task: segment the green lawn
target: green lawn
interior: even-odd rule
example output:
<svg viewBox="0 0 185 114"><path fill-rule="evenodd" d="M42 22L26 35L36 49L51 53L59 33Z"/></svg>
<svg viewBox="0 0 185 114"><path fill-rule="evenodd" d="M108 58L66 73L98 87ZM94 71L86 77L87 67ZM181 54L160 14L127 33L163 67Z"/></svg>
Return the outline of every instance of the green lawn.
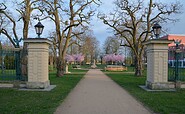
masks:
<svg viewBox="0 0 185 114"><path fill-rule="evenodd" d="M55 72L50 73L50 81L52 85L56 85L58 86L51 91L49 92L46 92L20 91L16 89L4 89L0 88L0 113L3 114L53 114L53 113L59 104L65 99L68 94L76 85L82 78L87 71L88 70L75 70L75 72L71 71L73 73L69 74L68 74L63 77L57 78Z"/></svg>
<svg viewBox="0 0 185 114"><path fill-rule="evenodd" d="M117 83L125 89L132 95L138 99L140 101L146 106L148 107L156 113L165 114L185 114L185 91L184 89L180 89L175 92L149 92L145 91L138 86L141 85L145 85L145 83L146 77L135 77L134 74L128 74L120 72L121 73L112 73L111 75L110 71L107 75Z"/></svg>
<svg viewBox="0 0 185 114"><path fill-rule="evenodd" d="M97 68L102 69L104 69L106 66L106 64L96 64Z"/></svg>

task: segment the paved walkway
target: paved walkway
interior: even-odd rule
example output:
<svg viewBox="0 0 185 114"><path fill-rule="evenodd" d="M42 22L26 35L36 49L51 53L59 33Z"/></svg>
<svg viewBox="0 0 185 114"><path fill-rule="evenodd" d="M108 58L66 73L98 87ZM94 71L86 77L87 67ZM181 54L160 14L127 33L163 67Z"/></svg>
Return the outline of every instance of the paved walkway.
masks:
<svg viewBox="0 0 185 114"><path fill-rule="evenodd" d="M151 114L151 112L150 112L146 109L138 102L123 89L109 78L103 74L100 70L96 69L92 69L87 72L87 73L84 78L79 83L71 92L67 97L63 103L58 107L55 113L56 114Z"/></svg>

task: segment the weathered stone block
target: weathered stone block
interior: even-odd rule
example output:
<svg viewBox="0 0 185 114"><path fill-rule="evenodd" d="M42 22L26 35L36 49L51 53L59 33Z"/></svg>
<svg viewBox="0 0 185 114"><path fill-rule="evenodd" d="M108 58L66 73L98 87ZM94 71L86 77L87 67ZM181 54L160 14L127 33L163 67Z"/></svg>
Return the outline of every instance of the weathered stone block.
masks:
<svg viewBox="0 0 185 114"><path fill-rule="evenodd" d="M174 88L174 84L173 84L166 82L158 82L154 83L147 81L146 82L146 86L147 88L155 90L168 89Z"/></svg>
<svg viewBox="0 0 185 114"><path fill-rule="evenodd" d="M153 40L149 40L143 44L146 44L147 46L147 77L146 86L151 89L167 89L171 87L169 87L168 78L168 44L172 42L173 41L157 39L158 40L154 39Z"/></svg>
<svg viewBox="0 0 185 114"><path fill-rule="evenodd" d="M30 89L44 89L49 87L50 85L50 81L49 80L45 82L27 82L26 87Z"/></svg>
<svg viewBox="0 0 185 114"><path fill-rule="evenodd" d="M48 69L49 51L49 45L52 43L49 40L45 39L36 39L30 38L23 41L26 43L28 43L28 77L27 88L38 89L42 89L46 88L50 85L48 75Z"/></svg>

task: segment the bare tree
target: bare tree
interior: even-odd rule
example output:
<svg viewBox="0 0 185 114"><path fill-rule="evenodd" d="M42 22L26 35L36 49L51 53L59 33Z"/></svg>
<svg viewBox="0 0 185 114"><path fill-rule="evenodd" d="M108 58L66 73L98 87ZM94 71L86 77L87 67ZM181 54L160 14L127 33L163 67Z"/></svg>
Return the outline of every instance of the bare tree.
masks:
<svg viewBox="0 0 185 114"><path fill-rule="evenodd" d="M86 34L81 35L82 40L81 47L81 51L84 56L85 54L85 62L88 62L86 63L90 62L92 63L95 58L96 60L99 53L99 43L96 38L93 34L93 32L91 31L88 32L84 33Z"/></svg>
<svg viewBox="0 0 185 114"><path fill-rule="evenodd" d="M81 53L82 43L84 34L89 31L89 27L87 26L79 26L75 28L74 27L71 37L71 39L68 46L69 47L68 50L68 54L69 52L72 56L72 54L76 54Z"/></svg>
<svg viewBox="0 0 185 114"><path fill-rule="evenodd" d="M152 31L151 29L152 25L156 22L164 22L175 21L177 20L169 17L174 14L180 13L180 9L181 7L180 3L168 3L170 4L159 2L155 2L151 0L146 5L146 1L142 0L115 0L115 4L117 8L115 12L111 12L109 16L106 16L100 13L98 17L99 17L103 22L114 30L115 34L119 36L124 39L126 43L122 45L131 48L135 58L135 75L137 76L141 76L143 67L142 66L142 56L144 47L143 42L145 42L149 37Z"/></svg>
<svg viewBox="0 0 185 114"><path fill-rule="evenodd" d="M50 32L49 34L50 38L49 36L50 41L52 41L52 45L50 47L50 52L51 50L50 55L51 59L53 59L53 63L50 63L54 65L52 66L56 68L57 64L56 66L57 62L57 42L56 33L54 32Z"/></svg>
<svg viewBox="0 0 185 114"><path fill-rule="evenodd" d="M11 26L11 24L13 25L12 28L12 32L8 32L11 30L7 29L11 27L4 26L0 28L1 33L5 35L10 41L14 46L15 48L15 46L19 47L18 41L19 41L21 36L18 36L17 31L17 23L22 20L23 24L22 31L23 36L22 37L23 39L27 39L28 37L28 33L30 22L32 12L37 9L38 10L40 10L37 4L37 2L40 0L24 0L17 2L18 1L13 2L15 3L17 8L14 11L18 12L19 16L18 14L18 19L15 18L13 14L14 12L9 11L5 10L7 8L4 8L4 10L1 10L1 19L3 16L3 18L8 20L8 22L6 21L3 22L7 22L2 24L6 25ZM4 4L3 5L6 7ZM13 33L13 37L12 35ZM16 40L13 40L14 39Z"/></svg>
<svg viewBox="0 0 185 114"><path fill-rule="evenodd" d="M5 10L6 10L7 7L6 6L4 3L0 3L0 13Z"/></svg>
<svg viewBox="0 0 185 114"><path fill-rule="evenodd" d="M107 38L104 43L104 48L105 54L109 54L118 53L118 51L120 47L119 43L120 45L120 43L117 37L115 36L111 36L107 37Z"/></svg>
<svg viewBox="0 0 185 114"><path fill-rule="evenodd" d="M1 22L0 25L1 23L0 28L0 33L5 35L7 37L14 47L19 47L19 44L18 43L16 44L17 43L13 40L17 40L18 41L19 40L16 29L16 22L13 17L10 16L8 11L3 10L2 12L1 10L0 18ZM10 22L11 24L12 22L12 30L10 33L10 29L9 31L7 26L11 26ZM13 33L13 38L12 36Z"/></svg>
<svg viewBox="0 0 185 114"><path fill-rule="evenodd" d="M19 14L19 18L18 21L22 20L23 22L23 30L22 28L23 32L22 30L23 34L23 38L26 39L28 38L28 34L29 26L31 18L31 15L34 10L40 10L39 5L38 7L37 2L40 0L23 0L19 3L20 2L16 2L17 6L16 10Z"/></svg>
<svg viewBox="0 0 185 114"><path fill-rule="evenodd" d="M54 22L55 26L57 41L58 56L57 69L57 75L58 77L63 76L64 72L65 61L65 57L68 46L72 37L71 37L73 30L73 28L78 27L80 24L82 27L84 22L88 24L89 23L88 21L93 14L93 12L95 11L91 10L90 6L92 3L96 3L95 0L69 0L68 2L64 2L61 0L42 0L43 7L47 13L49 15L45 18L49 18Z"/></svg>

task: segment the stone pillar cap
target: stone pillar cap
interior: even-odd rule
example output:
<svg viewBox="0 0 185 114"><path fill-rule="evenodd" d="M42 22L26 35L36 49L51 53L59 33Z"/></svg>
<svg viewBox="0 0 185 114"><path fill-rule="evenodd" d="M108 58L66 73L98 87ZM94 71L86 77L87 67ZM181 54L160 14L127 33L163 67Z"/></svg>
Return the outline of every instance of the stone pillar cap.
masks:
<svg viewBox="0 0 185 114"><path fill-rule="evenodd" d="M143 45L154 44L169 44L173 42L175 40L162 39L150 39L152 40L148 40L143 43Z"/></svg>
<svg viewBox="0 0 185 114"><path fill-rule="evenodd" d="M51 45L52 43L49 39L45 38L27 38L29 39L24 39L24 43L47 43Z"/></svg>

